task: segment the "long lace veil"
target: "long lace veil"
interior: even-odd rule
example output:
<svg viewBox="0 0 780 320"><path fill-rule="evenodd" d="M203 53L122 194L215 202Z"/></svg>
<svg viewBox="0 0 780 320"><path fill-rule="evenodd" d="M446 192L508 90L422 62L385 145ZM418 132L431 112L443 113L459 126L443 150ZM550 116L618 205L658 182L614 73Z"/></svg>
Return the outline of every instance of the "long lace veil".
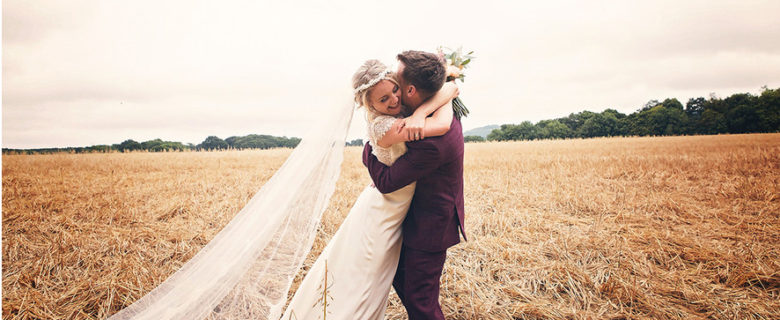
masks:
<svg viewBox="0 0 780 320"><path fill-rule="evenodd" d="M354 110L353 103L346 103L339 110L319 119L317 126L306 135L281 167L251 199L241 211L202 250L159 286L128 307L113 315L108 319L279 319L287 294L296 273L310 250L321 217L335 188L340 169L346 137Z"/></svg>

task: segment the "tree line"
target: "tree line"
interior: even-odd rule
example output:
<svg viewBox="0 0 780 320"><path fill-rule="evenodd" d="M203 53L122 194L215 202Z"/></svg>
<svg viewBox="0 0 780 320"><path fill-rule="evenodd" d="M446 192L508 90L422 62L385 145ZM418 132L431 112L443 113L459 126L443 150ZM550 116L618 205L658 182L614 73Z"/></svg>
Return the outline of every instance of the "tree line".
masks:
<svg viewBox="0 0 780 320"><path fill-rule="evenodd" d="M651 100L635 112L627 115L612 109L607 109L599 113L588 111L573 113L566 117L540 121L535 124L525 121L518 124L505 124L494 130L487 136L487 140L498 141L623 136L655 136L735 133L757 133L780 132L780 89L770 89L763 87L759 96L748 93L740 93L721 99L712 95L707 99L701 97L689 99L684 107L676 98L668 98L662 101ZM480 141L481 137L466 137L466 141Z"/></svg>
<svg viewBox="0 0 780 320"><path fill-rule="evenodd" d="M232 136L225 139L224 140L216 136L209 136L204 141L197 145L190 143L184 144L180 142L168 141L157 139L140 142L130 139L117 144L107 145L96 145L85 147L50 148L28 149L12 149L2 148L4 154L10 153L21 154L43 154L63 152L72 153L113 152L145 151L149 152L180 151L218 150L237 149L259 149L282 148L293 148L297 146L301 139L294 137L280 137L265 135L250 134L246 136Z"/></svg>
<svg viewBox="0 0 780 320"><path fill-rule="evenodd" d="M588 111L573 113L566 117L540 121L535 124L525 121L518 124L504 124L487 135L487 140L497 141L577 138L621 136L651 136L704 134L780 132L780 88L770 89L764 87L758 96L747 93L738 93L722 99L712 95L707 99L701 97L689 99L684 107L676 98L668 98L662 101L652 100L636 111L627 115L612 109L606 109L599 113ZM157 139L141 142L129 139L117 144L80 147L25 149L2 149L3 153L24 153L28 154L65 152L72 153L141 151L156 152L169 151L247 149L292 148L297 146L301 138L251 134L246 136L233 136L223 139L211 135L198 145ZM467 142L486 141L482 136L467 136L463 138ZM362 138L346 142L346 145L363 146Z"/></svg>
<svg viewBox="0 0 780 320"><path fill-rule="evenodd" d="M300 143L301 139L294 137L290 138L265 135L250 134L250 135L238 137L239 136L232 136L223 140L216 136L209 136L201 143L195 146L195 150L216 150L239 149L259 149L282 148L294 148Z"/></svg>

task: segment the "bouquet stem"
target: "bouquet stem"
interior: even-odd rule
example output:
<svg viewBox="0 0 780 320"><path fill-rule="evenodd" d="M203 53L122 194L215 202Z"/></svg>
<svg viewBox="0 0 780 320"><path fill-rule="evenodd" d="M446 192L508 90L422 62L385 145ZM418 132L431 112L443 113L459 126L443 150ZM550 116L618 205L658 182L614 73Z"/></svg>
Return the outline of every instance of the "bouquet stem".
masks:
<svg viewBox="0 0 780 320"><path fill-rule="evenodd" d="M468 116L469 112L469 111L460 98L461 97L456 97L452 102L454 114L454 115L459 121L464 116Z"/></svg>

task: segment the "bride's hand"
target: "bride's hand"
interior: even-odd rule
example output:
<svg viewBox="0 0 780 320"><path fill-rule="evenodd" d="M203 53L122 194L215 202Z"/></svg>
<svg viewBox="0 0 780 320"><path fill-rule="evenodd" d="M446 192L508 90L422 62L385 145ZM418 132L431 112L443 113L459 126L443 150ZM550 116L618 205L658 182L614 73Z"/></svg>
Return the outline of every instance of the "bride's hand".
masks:
<svg viewBox="0 0 780 320"><path fill-rule="evenodd" d="M454 81L449 81L451 82L445 82L441 89L440 90L445 93L443 94L448 94L450 97L450 99L454 99L459 96L459 89L457 85Z"/></svg>
<svg viewBox="0 0 780 320"><path fill-rule="evenodd" d="M403 124L399 128L399 133L404 132L408 142L417 140L424 139L424 132L423 128L425 124L425 116L420 116L413 115L404 119L403 120Z"/></svg>

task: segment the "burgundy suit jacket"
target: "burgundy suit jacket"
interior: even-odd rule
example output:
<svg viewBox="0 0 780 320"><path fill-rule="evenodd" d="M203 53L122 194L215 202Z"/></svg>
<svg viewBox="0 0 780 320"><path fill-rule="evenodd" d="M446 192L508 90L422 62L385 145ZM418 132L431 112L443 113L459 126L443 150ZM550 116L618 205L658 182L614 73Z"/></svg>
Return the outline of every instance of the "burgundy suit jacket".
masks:
<svg viewBox="0 0 780 320"><path fill-rule="evenodd" d="M403 245L414 249L432 252L442 251L460 242L459 232L466 239L464 228L463 167L464 145L461 122L454 117L450 129L445 135L407 143L407 152L390 167L383 164L372 154L372 147L367 143L364 148L363 162L367 167L374 184L381 193L391 193L415 181L417 184L410 208L403 223Z"/></svg>

